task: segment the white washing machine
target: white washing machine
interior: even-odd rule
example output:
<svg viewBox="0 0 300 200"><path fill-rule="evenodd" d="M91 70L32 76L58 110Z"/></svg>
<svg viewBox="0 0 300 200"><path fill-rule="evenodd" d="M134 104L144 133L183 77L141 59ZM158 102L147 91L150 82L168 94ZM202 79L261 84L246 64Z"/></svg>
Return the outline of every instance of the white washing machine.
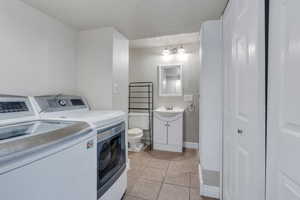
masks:
<svg viewBox="0 0 300 200"><path fill-rule="evenodd" d="M125 113L121 111L96 111L90 110L86 100L83 98L78 96L60 95L50 95L48 96L39 96L31 98L41 119L63 120L80 121L84 121L88 123L96 130L98 139L97 144L97 189L98 199L103 200L120 200L126 191L127 185L127 130L127 117Z"/></svg>
<svg viewBox="0 0 300 200"><path fill-rule="evenodd" d="M27 200L66 200L70 199L75 200L83 200L81 199L95 200L97 195L95 191L97 179L95 177L97 160L96 159L97 152L96 150L97 136L95 131L85 122L80 122L56 120L39 120L34 113L28 98L16 96L8 96L0 95L0 189L1 199L10 200L18 200L22 199Z"/></svg>

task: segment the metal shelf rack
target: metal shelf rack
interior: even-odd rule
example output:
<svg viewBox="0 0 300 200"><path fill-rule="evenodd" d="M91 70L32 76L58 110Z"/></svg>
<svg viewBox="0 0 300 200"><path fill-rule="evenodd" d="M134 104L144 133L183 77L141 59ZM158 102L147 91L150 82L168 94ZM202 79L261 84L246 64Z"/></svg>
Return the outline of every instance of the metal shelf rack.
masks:
<svg viewBox="0 0 300 200"><path fill-rule="evenodd" d="M128 112L135 112L148 113L149 115L149 138L146 139L146 143L148 143L151 151L153 148L153 110L154 106L153 93L153 82L131 82L129 85L129 103L128 108L129 108Z"/></svg>

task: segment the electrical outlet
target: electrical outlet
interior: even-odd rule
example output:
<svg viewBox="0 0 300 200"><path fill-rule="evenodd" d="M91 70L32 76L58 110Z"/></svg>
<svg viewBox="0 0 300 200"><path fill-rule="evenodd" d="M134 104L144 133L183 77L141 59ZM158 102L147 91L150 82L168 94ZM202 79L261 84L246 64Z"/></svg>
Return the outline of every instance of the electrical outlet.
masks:
<svg viewBox="0 0 300 200"><path fill-rule="evenodd" d="M113 94L119 94L119 85L116 83L114 83L113 86Z"/></svg>

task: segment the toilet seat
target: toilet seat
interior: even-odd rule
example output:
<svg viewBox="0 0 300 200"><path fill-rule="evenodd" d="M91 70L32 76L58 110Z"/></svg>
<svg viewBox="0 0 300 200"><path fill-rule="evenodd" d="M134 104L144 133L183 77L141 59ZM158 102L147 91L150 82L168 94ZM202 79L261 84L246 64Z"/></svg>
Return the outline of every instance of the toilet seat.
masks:
<svg viewBox="0 0 300 200"><path fill-rule="evenodd" d="M139 128L131 128L133 129L129 129L128 132L128 136L131 137L139 137L143 136L143 130Z"/></svg>

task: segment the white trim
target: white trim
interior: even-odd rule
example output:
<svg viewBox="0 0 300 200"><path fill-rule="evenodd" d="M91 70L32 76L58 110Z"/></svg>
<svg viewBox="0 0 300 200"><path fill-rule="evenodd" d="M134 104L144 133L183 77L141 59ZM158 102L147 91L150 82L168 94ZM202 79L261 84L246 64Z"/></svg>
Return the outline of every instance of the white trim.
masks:
<svg viewBox="0 0 300 200"><path fill-rule="evenodd" d="M132 160L128 159L126 169L127 171L131 169L131 164L130 166L131 161Z"/></svg>
<svg viewBox="0 0 300 200"><path fill-rule="evenodd" d="M221 194L220 188L219 187L207 185L203 184L202 169L200 163L198 166L199 174L200 190L200 196L209 197L219 199L223 199L219 197L222 195Z"/></svg>
<svg viewBox="0 0 300 200"><path fill-rule="evenodd" d="M198 168L199 180L200 186L199 187L199 191L200 189L201 184L202 186L203 184L203 179L202 172L202 168L200 164L198 164Z"/></svg>
<svg viewBox="0 0 300 200"><path fill-rule="evenodd" d="M219 187L207 185L201 184L200 187L200 195L202 196L214 198L218 198L216 199L220 198L220 191Z"/></svg>
<svg viewBox="0 0 300 200"><path fill-rule="evenodd" d="M194 149L198 149L199 144L198 143L188 142L184 142L184 147L187 148Z"/></svg>
<svg viewBox="0 0 300 200"><path fill-rule="evenodd" d="M176 152L183 152L183 147L182 145L178 146L180 145L174 145L162 144L154 143L153 146L154 149L157 150L165 151Z"/></svg>

